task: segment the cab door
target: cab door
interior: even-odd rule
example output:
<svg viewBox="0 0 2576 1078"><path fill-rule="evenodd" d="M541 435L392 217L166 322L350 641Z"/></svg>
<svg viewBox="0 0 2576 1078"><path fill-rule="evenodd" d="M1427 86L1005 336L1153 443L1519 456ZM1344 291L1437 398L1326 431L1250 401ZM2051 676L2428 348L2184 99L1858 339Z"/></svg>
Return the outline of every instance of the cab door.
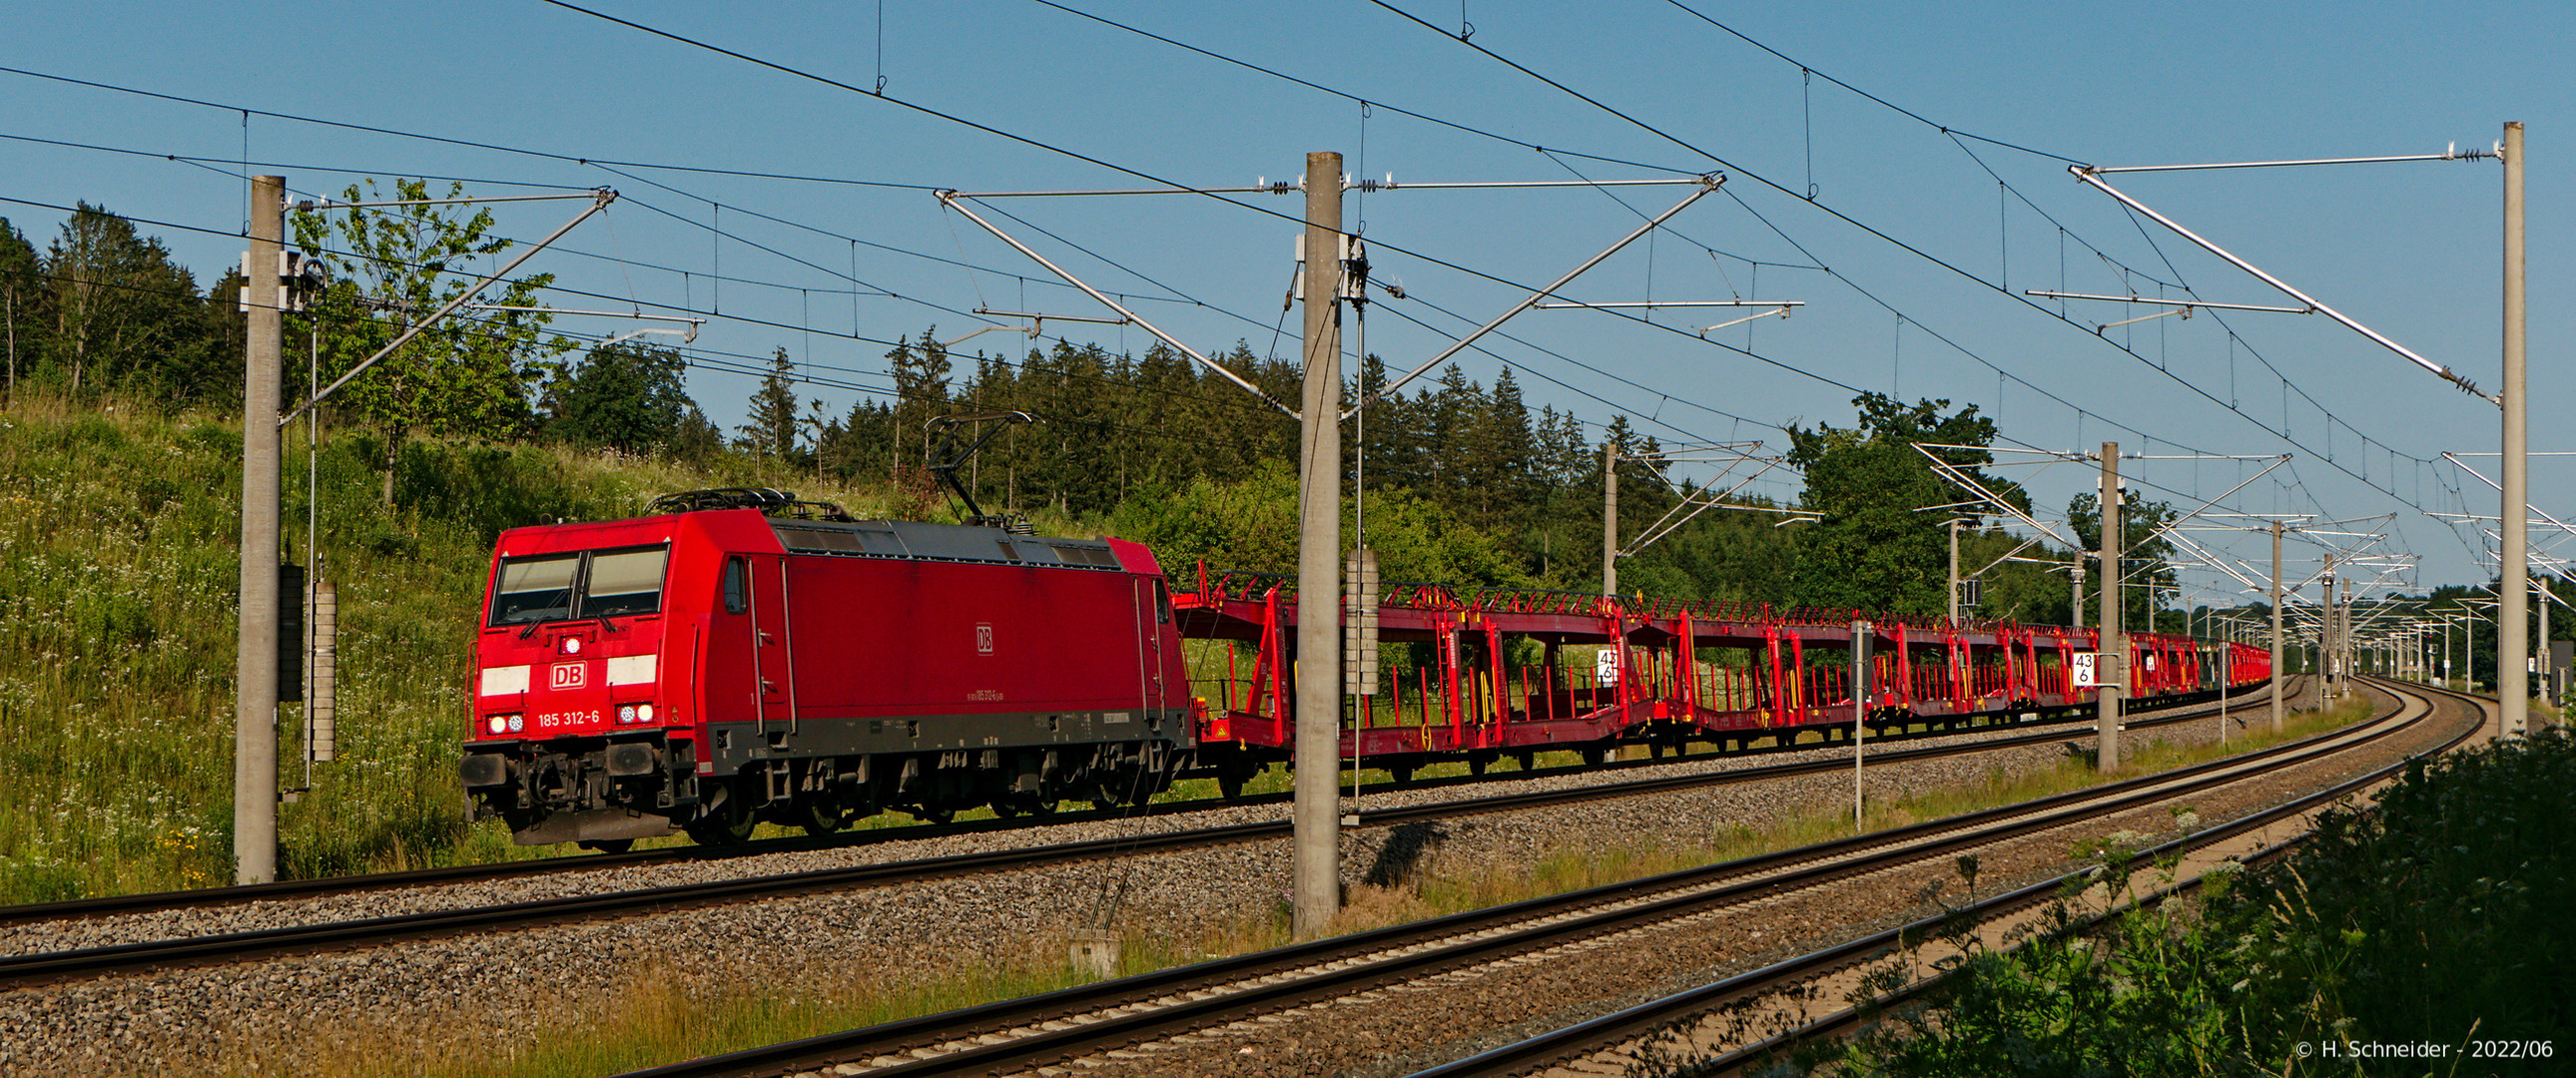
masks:
<svg viewBox="0 0 2576 1078"><path fill-rule="evenodd" d="M756 682L753 687L759 728L765 733L781 728L791 732L795 730L792 649L789 630L789 601L786 585L786 557L774 555L752 555L747 558L750 606L748 623Z"/></svg>
<svg viewBox="0 0 2576 1078"><path fill-rule="evenodd" d="M761 696L758 682L756 640L753 628L753 593L750 555L728 554L719 572L716 597L705 623L702 704L708 723L752 722L761 717Z"/></svg>

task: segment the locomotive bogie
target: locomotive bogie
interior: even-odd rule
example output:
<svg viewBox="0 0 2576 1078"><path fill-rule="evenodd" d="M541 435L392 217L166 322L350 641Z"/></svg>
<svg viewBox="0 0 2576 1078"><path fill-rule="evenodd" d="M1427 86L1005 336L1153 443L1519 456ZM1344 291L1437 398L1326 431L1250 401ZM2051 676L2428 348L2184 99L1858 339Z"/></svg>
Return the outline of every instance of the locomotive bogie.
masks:
<svg viewBox="0 0 2576 1078"><path fill-rule="evenodd" d="M638 739L587 737L480 747L466 756L459 769L474 806L473 818L502 818L511 824L515 841L522 845L627 840L672 834L674 813L686 813L695 800L695 769L685 741L666 745L660 738Z"/></svg>

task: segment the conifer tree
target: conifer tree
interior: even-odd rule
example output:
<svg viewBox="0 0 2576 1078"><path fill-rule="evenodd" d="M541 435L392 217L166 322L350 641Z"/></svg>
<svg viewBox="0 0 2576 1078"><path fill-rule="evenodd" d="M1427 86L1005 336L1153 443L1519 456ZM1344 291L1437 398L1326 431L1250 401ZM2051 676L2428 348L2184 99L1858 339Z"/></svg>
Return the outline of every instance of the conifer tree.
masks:
<svg viewBox="0 0 2576 1078"><path fill-rule="evenodd" d="M737 447L762 458L787 459L797 447L799 420L795 368L786 349L781 345L774 353L770 372L764 376L749 398L746 424L738 428Z"/></svg>
<svg viewBox="0 0 2576 1078"><path fill-rule="evenodd" d="M927 461L926 425L930 419L947 412L952 363L944 346L937 340L935 324L924 331L915 343L899 338L896 347L886 355L896 394L893 404L894 466L899 471L907 457L926 467Z"/></svg>

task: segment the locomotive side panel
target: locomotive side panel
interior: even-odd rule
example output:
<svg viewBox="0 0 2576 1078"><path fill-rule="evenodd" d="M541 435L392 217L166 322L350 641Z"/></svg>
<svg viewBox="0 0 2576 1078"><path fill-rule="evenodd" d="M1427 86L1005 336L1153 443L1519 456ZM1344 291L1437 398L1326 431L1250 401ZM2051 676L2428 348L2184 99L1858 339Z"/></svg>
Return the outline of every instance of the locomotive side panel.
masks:
<svg viewBox="0 0 2576 1078"><path fill-rule="evenodd" d="M1136 656L1139 634L1131 579L1123 573L1045 568L799 557L790 562L800 719L1048 711L1139 710L1148 703Z"/></svg>
<svg viewBox="0 0 2576 1078"><path fill-rule="evenodd" d="M710 708L699 773L722 778L760 774L762 783L843 784L884 805L971 799L997 775L1016 793L1035 797L1057 779L1139 766L1160 775L1187 763L1193 738L1179 643L1165 583L1142 547L1120 552L1102 541L1014 536L993 529L887 521L818 522L773 521L785 557L746 559L748 623L727 627L720 609L710 625L710 657L702 670L712 696L753 698L751 707ZM937 773L969 772L956 782Z"/></svg>

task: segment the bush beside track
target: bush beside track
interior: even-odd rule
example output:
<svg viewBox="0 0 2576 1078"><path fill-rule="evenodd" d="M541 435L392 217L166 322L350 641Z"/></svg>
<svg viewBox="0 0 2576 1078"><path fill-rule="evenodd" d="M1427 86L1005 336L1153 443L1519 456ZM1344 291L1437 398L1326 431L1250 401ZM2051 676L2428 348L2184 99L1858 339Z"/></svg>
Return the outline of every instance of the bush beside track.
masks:
<svg viewBox="0 0 2576 1078"><path fill-rule="evenodd" d="M2044 939L2014 951L1977 955L1920 1007L1902 1010L1849 1046L1824 1046L1800 1062L1856 1075L1959 1076L2006 1073L2176 1075L2563 1073L2576 1063L2576 933L2564 921L2576 897L2576 837L2564 824L2576 815L2576 739L2555 730L2523 742L2501 741L2412 767L2367 810L2338 808L2293 856L2211 889L2201 900L2133 911L2094 935ZM2414 1058L2380 1056L2378 1046L2412 1046Z"/></svg>

